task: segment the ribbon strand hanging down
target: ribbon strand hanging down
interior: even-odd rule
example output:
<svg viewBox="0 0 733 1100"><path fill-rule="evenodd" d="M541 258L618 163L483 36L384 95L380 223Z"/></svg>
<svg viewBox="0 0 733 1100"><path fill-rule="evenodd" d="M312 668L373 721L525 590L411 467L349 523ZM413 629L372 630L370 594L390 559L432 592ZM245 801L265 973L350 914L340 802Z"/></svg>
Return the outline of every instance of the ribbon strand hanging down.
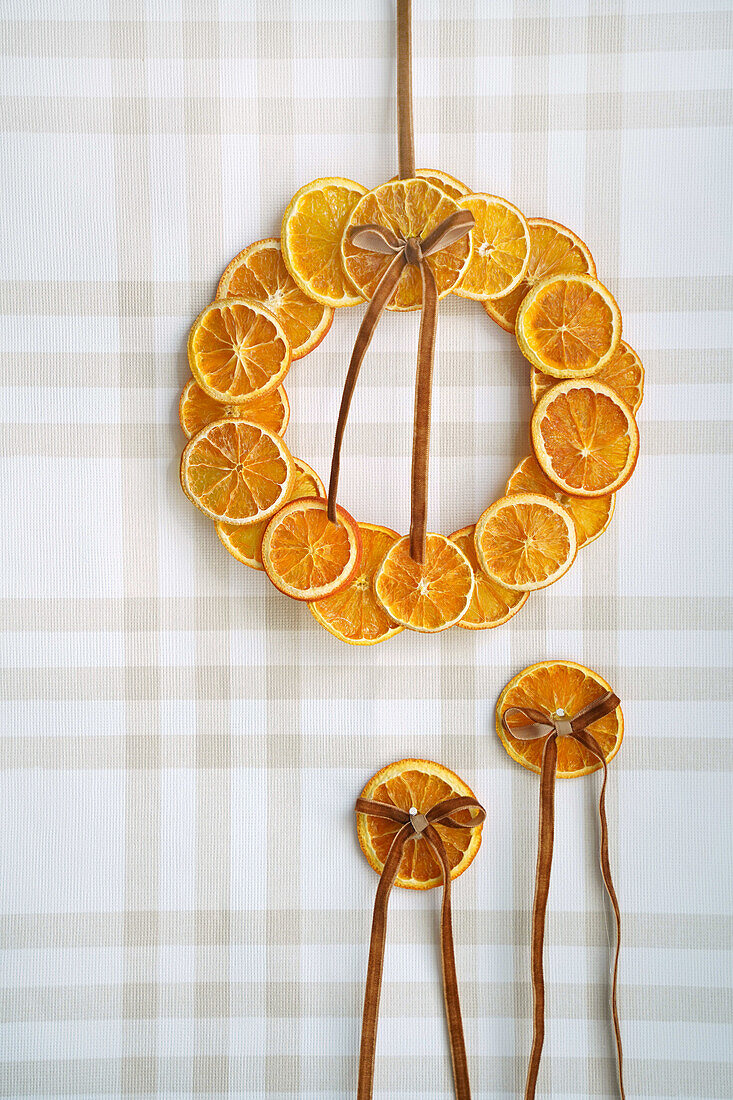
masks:
<svg viewBox="0 0 733 1100"><path fill-rule="evenodd" d="M557 737L562 736L572 737L594 755L603 767L603 779L599 800L599 814L601 834L600 861L602 876L614 913L616 926L616 943L612 975L612 1012L617 1059L620 1096L625 1100L623 1077L623 1056L617 1000L617 986L621 931L621 914L610 870L608 829L605 802L608 770L604 750L586 727L616 710L621 702L613 692L607 692L582 708L575 716L553 716L544 710L523 706L510 706L502 713L501 720L505 733L519 740L544 739L540 773L540 809L538 850L531 939L531 969L533 992L533 1040L525 1088L525 1100L534 1100L545 1033L545 992L543 956L546 914L553 854L554 832L554 801L557 764ZM511 714L522 716L526 722L521 725L510 725L507 720Z"/></svg>
<svg viewBox="0 0 733 1100"><path fill-rule="evenodd" d="M406 842L416 837L424 836L440 863L443 879L443 900L441 914L441 949L444 995L452 1062L456 1100L470 1100L471 1094L459 997L452 928L451 901L451 869L444 843L434 826L439 823L461 830L470 830L483 823L485 816L484 808L472 797L460 796L446 799L436 804L424 814L411 814L395 805L362 798L356 799L355 812L384 818L402 825L394 837L383 866L374 904L362 1024L357 1100L371 1100L373 1092L374 1064L385 946L388 900L397 877ZM466 809L474 811L469 824L456 821L453 815Z"/></svg>
<svg viewBox="0 0 733 1100"><path fill-rule="evenodd" d="M350 231L351 243L361 249L394 257L380 278L366 311L357 335L344 386L335 434L328 495L328 514L332 522L337 522L336 507L342 442L352 398L363 360L381 315L392 299L403 271L410 263L419 266L422 280L422 312L418 346L411 488L410 555L418 562L424 561L432 378L437 317L437 287L432 269L427 261L429 256L453 244L471 231L475 220L470 212L459 210L450 214L423 240L419 237L402 238L387 227L374 224L355 227Z"/></svg>

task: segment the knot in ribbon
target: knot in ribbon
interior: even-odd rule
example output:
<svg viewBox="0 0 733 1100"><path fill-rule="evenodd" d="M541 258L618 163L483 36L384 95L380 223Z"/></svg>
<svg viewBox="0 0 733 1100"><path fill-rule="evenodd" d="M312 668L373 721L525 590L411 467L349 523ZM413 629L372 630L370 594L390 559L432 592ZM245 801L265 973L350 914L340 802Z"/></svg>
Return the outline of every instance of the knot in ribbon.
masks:
<svg viewBox="0 0 733 1100"><path fill-rule="evenodd" d="M402 237L388 227L374 224L352 227L348 234L352 245L360 249L393 257L378 282L359 328L346 377L335 434L328 495L328 515L331 522L338 522L336 506L342 440L353 394L363 360L380 316L393 297L403 270L409 265L420 267L422 287L422 309L418 345L412 456L410 554L418 562L424 561L432 376L437 315L438 292L434 274L427 260L432 255L469 234L475 222L470 211L456 210L437 225L424 240L420 236Z"/></svg>
<svg viewBox="0 0 733 1100"><path fill-rule="evenodd" d="M374 904L362 1024L357 1100L368 1100L372 1098L377 1029L385 947L387 910L390 893L397 877L406 842L423 839L430 845L441 866L443 881L443 899L441 915L441 950L444 994L455 1089L457 1100L470 1100L470 1086L459 998L452 929L451 906L451 868L445 845L435 825L440 824L456 829L469 831L485 822L485 810L472 796L458 796L438 802L425 813L410 813L392 804L357 798L355 812L390 820L401 826L395 834L384 862ZM457 821L454 815L463 810L474 811L469 823Z"/></svg>
<svg viewBox="0 0 733 1100"><path fill-rule="evenodd" d="M522 741L544 739L540 776L540 803L538 853L532 918L531 969L533 992L533 1041L525 1089L525 1100L534 1100L545 1031L545 990L543 966L544 933L554 844L554 797L557 766L557 737L570 737L586 748L599 762L603 770L603 780L599 800L600 840L600 863L603 880L614 912L617 936L612 975L612 992L611 1003L617 1058L620 1097L624 1100L623 1057L617 999L617 985L621 927L620 909L610 870L608 829L605 805L607 766L604 750L587 727L617 709L621 701L610 690L587 704L572 717L560 712L553 715L544 710L523 706L511 706L502 712L501 723L506 734ZM520 725L510 726L508 720L510 715L520 715L529 720Z"/></svg>
<svg viewBox="0 0 733 1100"><path fill-rule="evenodd" d="M507 734L520 740L532 740L549 737L568 736L577 740L605 763L605 756L595 740L587 732L587 727L613 711L620 705L620 699L610 691L588 703L573 718L558 710L553 715L544 710L521 706L508 707L502 714L502 726ZM531 720L523 725L510 726L507 719L510 714L521 714Z"/></svg>

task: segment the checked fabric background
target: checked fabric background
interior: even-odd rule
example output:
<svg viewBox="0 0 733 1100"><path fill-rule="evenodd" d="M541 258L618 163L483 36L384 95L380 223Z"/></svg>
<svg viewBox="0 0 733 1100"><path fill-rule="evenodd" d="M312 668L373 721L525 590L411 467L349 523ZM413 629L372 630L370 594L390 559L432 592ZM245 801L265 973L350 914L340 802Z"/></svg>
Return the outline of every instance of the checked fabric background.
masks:
<svg viewBox="0 0 733 1100"><path fill-rule="evenodd" d="M549 656L577 659L602 673L623 699L626 741L610 770L611 857L624 916L620 998L630 1098L733 1096L730 734L731 522L731 7L720 0L414 1L416 160L569 226L585 239L623 311L625 336L647 366L641 459L606 535L581 553L570 573L497 631L400 636L371 650L347 648L226 552L178 487L177 396L187 377L186 332L233 255L252 240L275 234L291 194L317 175L346 175L372 187L396 173L394 15L391 0L4 0L0 6L3 228L0 238L0 516L3 653L0 738L1 1094L8 1097L345 1097L354 1090L368 935L376 878L357 848L352 805L365 780L383 764L409 754L440 760L465 778L488 810L482 851L453 891L458 966L474 1096L503 1099L521 1094L530 1042L529 930L536 844L538 779L508 760L492 728L495 700L506 681L526 665ZM528 364L477 304L451 298L439 308L429 526L447 533L477 518L528 450ZM560 782L548 936L548 1034L540 1086L547 1097L616 1096L607 994L609 953L598 864L595 779ZM375 1093L381 1100L452 1096L439 978L436 893L395 892L391 907ZM407 529L413 377L418 315L385 315L366 361L345 440L340 500L359 518ZM339 310L329 336L285 379L293 410L287 443L326 478L340 389L362 309Z"/></svg>

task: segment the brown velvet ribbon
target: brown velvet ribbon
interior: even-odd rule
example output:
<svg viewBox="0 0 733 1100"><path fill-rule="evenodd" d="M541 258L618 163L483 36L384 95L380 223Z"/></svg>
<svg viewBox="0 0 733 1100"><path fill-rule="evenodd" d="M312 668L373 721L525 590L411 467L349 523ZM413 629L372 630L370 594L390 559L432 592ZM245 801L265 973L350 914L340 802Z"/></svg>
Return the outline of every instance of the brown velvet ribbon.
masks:
<svg viewBox="0 0 733 1100"><path fill-rule="evenodd" d="M603 880L615 915L616 943L612 977L612 991L611 1004L617 1057L620 1097L624 1100L622 1043L617 1003L617 984L621 929L620 910L610 870L608 829L605 805L607 766L603 749L586 727L617 709L621 700L612 692L608 692L584 706L574 717L553 717L544 710L525 707L508 707L501 716L503 730L512 737L522 740L544 739L540 776L540 803L538 853L532 920L531 951L531 971L533 991L533 1041L525 1088L525 1100L534 1100L545 1031L545 990L543 964L544 933L554 844L554 798L557 763L557 737L562 736L572 737L592 753L603 766L603 780L599 799L600 839L600 863ZM510 726L506 718L516 713L529 720L522 725Z"/></svg>
<svg viewBox="0 0 733 1100"><path fill-rule="evenodd" d="M453 1069L456 1100L470 1100L470 1086L459 998L452 929L450 864L443 841L435 826L438 822L455 829L470 830L484 822L486 812L473 797L461 796L442 800L424 814L411 814L392 804L358 798L355 807L355 812L388 819L401 825L394 837L383 866L374 904L362 1024L357 1100L372 1100L377 1029L385 947L388 901L396 879L406 842L422 836L431 847L441 866L443 878L443 898L441 916L441 951L444 997ZM466 809L475 811L469 824L456 821L453 815Z"/></svg>
<svg viewBox="0 0 733 1100"><path fill-rule="evenodd" d="M475 221L470 211L455 211L437 225L424 240L418 236L403 238L387 227L374 224L352 227L349 237L353 245L367 251L393 256L374 290L357 335L344 386L335 434L328 497L328 516L333 523L338 522L336 507L342 440L354 391L363 360L382 312L392 299L402 272L408 264L419 265L422 279L422 309L418 343L411 484L410 556L419 563L424 560L432 380L438 297L435 278L427 258L469 233Z"/></svg>

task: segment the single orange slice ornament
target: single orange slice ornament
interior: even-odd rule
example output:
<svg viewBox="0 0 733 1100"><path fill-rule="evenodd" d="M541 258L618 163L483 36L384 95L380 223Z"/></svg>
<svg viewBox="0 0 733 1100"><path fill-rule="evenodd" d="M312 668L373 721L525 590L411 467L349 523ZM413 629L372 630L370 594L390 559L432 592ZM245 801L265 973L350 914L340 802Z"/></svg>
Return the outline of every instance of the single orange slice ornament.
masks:
<svg viewBox="0 0 733 1100"><path fill-rule="evenodd" d="M609 362L593 375L594 380L610 386L635 415L643 401L644 369L636 352L622 340L617 350ZM533 368L531 374L531 391L532 399L535 403L553 386L557 384L558 379Z"/></svg>
<svg viewBox="0 0 733 1100"><path fill-rule="evenodd" d="M188 339L188 355L191 372L203 391L216 400L226 404L239 404L278 386L289 369L291 358L290 344L279 321L259 303L243 298L213 302L204 309L193 325Z"/></svg>
<svg viewBox="0 0 733 1100"><path fill-rule="evenodd" d="M465 554L474 572L475 586L467 611L457 625L465 629L476 630L490 629L502 625L515 615L524 605L529 597L529 593L509 589L484 573L479 566L475 548L475 526L471 525L454 532L449 538Z"/></svg>
<svg viewBox="0 0 733 1100"><path fill-rule="evenodd" d="M376 574L375 591L378 601L391 618L409 629L424 633L433 633L448 629L462 619L469 607L474 588L474 574L467 557L457 546L443 535L429 532L426 537L424 561L418 564L409 554L409 536L402 537L390 548Z"/></svg>
<svg viewBox="0 0 733 1100"><path fill-rule="evenodd" d="M585 666L569 661L543 661L527 668L506 685L497 703L496 720L497 732L508 754L524 767L536 772L540 771L543 744L541 740L520 740L505 731L500 717L510 707L542 709L554 717L571 717L611 688L605 679ZM580 776L597 770L602 766L596 757L573 738L560 735L557 742L557 776L565 778ZM603 750L607 763L615 756L621 745L624 729L621 707L587 727ZM506 720L509 727L520 724L520 717L513 715Z"/></svg>
<svg viewBox="0 0 733 1100"><path fill-rule="evenodd" d="M591 253L583 241L573 232L557 222L540 218L528 218L527 222L530 239L530 251L526 270L520 282L510 291L501 297L483 301L484 308L490 317L508 332L514 332L519 309L529 290L539 282L555 274L596 274L595 266Z"/></svg>
<svg viewBox="0 0 733 1100"><path fill-rule="evenodd" d="M269 578L280 591L296 600L311 601L332 595L347 585L357 571L362 553L361 538L357 524L345 510L339 507L337 511L339 523L332 523L328 518L326 501L311 498L290 501L284 505L267 526L261 544L262 563Z"/></svg>
<svg viewBox="0 0 733 1100"><path fill-rule="evenodd" d="M292 277L305 294L326 306L334 308L357 305L362 299L345 276L341 261L341 240L352 211L366 189L354 181L339 177L326 177L312 181L297 192L287 208L282 222L281 241L283 259Z"/></svg>
<svg viewBox="0 0 733 1100"><path fill-rule="evenodd" d="M368 781L361 793L361 798L388 803L409 813L413 810L424 815L441 801L458 796L476 797L466 783L452 771L440 764L423 759L405 759L389 765L378 772ZM423 836L417 834L405 846L395 885L414 890L427 890L441 885L443 878L442 868L431 846ZM357 834L362 851L375 871L380 874L394 838L400 827L397 822L363 813L357 813ZM450 876L452 881L464 872L476 856L481 844L482 822L471 829L455 829L437 822L435 827L444 842L450 865ZM466 809L456 812L455 819L469 826L473 811Z"/></svg>
<svg viewBox="0 0 733 1100"><path fill-rule="evenodd" d="M535 406L531 423L532 445L539 464L549 479L563 491L577 496L594 497L606 496L622 487L633 473L639 450L639 432L633 413L611 388L591 378L562 382L548 390Z"/></svg>
<svg viewBox="0 0 733 1100"><path fill-rule="evenodd" d="M208 424L220 419L241 419L257 424L280 435L284 433L290 418L290 404L283 386L261 393L256 394L245 402L237 405L225 404L215 400L205 393L194 379L190 379L182 391L179 403L179 420L183 431L189 439Z"/></svg>
<svg viewBox="0 0 733 1100"><path fill-rule="evenodd" d="M282 256L280 240L276 238L260 240L247 247L232 260L222 275L217 292L217 298L247 298L261 302L279 321L290 343L293 361L302 358L315 348L323 340L331 325L334 313L332 308L316 301L302 290L290 274Z"/></svg>
<svg viewBox="0 0 733 1100"><path fill-rule="evenodd" d="M343 267L349 280L363 299L370 299L386 269L392 261L392 256L361 249L350 241L350 230L370 224L385 227L404 240L417 236L423 240L446 218L460 209L457 203L442 190L423 179L413 178L383 184L363 196L355 206L347 223L341 246ZM434 273L439 299L448 294L462 276L470 260L471 250L470 238L467 234L448 246L430 255L426 260ZM387 309L401 311L419 309L422 301L422 281L418 264L408 264L403 270Z"/></svg>
<svg viewBox="0 0 733 1100"><path fill-rule="evenodd" d="M521 460L513 472L507 484L506 496L524 493L540 494L554 499L566 509L573 518L580 548L595 540L609 526L615 507L615 498L613 494L594 498L574 496L563 492L548 478L533 455Z"/></svg>
<svg viewBox="0 0 733 1100"><path fill-rule="evenodd" d="M530 252L530 236L527 221L519 210L505 199L486 194L470 194L457 200L461 209L470 211L474 218L474 226L471 231L473 249L469 265L454 289L456 295L467 298L481 300L497 298L510 293L521 281L527 268Z"/></svg>
<svg viewBox="0 0 733 1100"><path fill-rule="evenodd" d="M222 522L216 523L216 532L223 545L234 558L241 563L257 570L263 570L261 547L264 532L269 521L266 519L254 524L238 525ZM312 468L302 460L293 455L293 462L295 469L288 499L298 499L306 497L325 498L325 490L321 480Z"/></svg>
<svg viewBox="0 0 733 1100"><path fill-rule="evenodd" d="M539 494L525 493L501 498L487 508L475 526L475 542L477 557L482 570L505 587L520 591L531 591L547 587L565 574L573 563L577 552L577 537L574 521L568 512L557 502Z"/></svg>
<svg viewBox="0 0 733 1100"><path fill-rule="evenodd" d="M524 298L516 320L516 338L522 353L538 369L557 378L570 378L595 374L614 356L621 339L621 317L619 308L609 290L593 276L580 274L566 275L562 274L549 277L536 285Z"/></svg>
<svg viewBox="0 0 733 1100"><path fill-rule="evenodd" d="M375 576L388 551L399 538L397 532L385 527L361 522L358 526L362 544L362 557L357 572L349 583L337 593L309 604L310 609L316 620L338 639L349 644L365 646L374 645L401 632L404 628L388 615L376 598L374 587Z"/></svg>
<svg viewBox="0 0 733 1100"><path fill-rule="evenodd" d="M274 514L287 498L294 474L294 464L287 447L279 436L258 425L235 419L224 419L207 425L188 442L181 459L180 477L182 488L191 501L210 518L236 524L254 524Z"/></svg>

